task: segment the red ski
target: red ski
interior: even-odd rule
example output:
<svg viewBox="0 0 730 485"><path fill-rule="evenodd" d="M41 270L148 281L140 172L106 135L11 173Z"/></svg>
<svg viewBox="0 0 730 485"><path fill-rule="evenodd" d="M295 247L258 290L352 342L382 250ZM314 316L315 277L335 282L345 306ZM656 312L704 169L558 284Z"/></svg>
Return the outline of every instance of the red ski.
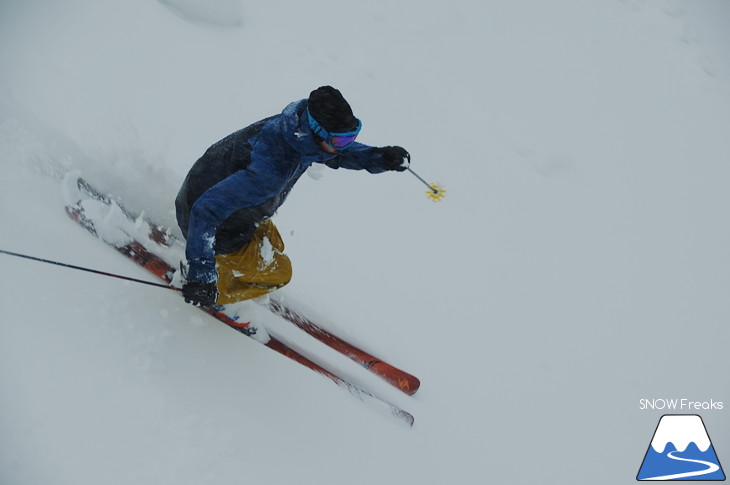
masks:
<svg viewBox="0 0 730 485"><path fill-rule="evenodd" d="M305 317L288 308L276 297L272 296L269 305L270 310L286 319L307 333L331 347L385 380L400 390L409 395L415 394L421 385L418 378L406 372L387 363L367 352L329 332Z"/></svg>
<svg viewBox="0 0 730 485"><path fill-rule="evenodd" d="M403 420L412 426L414 422L414 417L406 411L375 396L371 393L356 386L306 357L278 339L271 337L266 346L318 373L330 379L340 386L345 388L363 400L386 408L390 413ZM119 252L146 269L166 283L170 284L175 271L169 264L150 251L137 241L132 241L123 245L113 244L103 241ZM86 217L81 200L75 205L65 207L68 215L95 236L99 236L92 220ZM209 307L199 307L204 311L227 325L250 337L249 322L240 323L231 319L223 313ZM165 232L158 232L160 228L151 225L151 238ZM95 197L95 199L109 205L113 203L110 199L103 200Z"/></svg>

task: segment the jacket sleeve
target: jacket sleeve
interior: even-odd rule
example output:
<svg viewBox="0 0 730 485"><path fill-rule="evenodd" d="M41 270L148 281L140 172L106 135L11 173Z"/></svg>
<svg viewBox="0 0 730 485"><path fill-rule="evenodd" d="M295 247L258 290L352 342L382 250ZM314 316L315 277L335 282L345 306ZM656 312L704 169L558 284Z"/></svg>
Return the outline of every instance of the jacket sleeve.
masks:
<svg viewBox="0 0 730 485"><path fill-rule="evenodd" d="M277 179L257 177L254 171L248 170L241 170L228 177L203 193L196 201L191 209L186 248L186 257L189 263L188 280L212 283L217 282L217 275L215 267L215 240L217 227L234 212L240 209L260 205L275 194L279 188Z"/></svg>
<svg viewBox="0 0 730 485"><path fill-rule="evenodd" d="M375 174L384 172L389 170L386 166L383 156L370 146L355 142L352 146L342 152L332 160L325 162L328 167L336 169L341 168L356 170L366 170L371 173Z"/></svg>

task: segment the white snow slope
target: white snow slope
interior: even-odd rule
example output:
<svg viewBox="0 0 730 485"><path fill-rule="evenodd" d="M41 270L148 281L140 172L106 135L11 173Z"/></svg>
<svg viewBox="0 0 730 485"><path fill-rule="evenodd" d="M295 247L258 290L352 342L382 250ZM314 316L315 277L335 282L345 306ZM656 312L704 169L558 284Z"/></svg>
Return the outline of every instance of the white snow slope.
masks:
<svg viewBox="0 0 730 485"><path fill-rule="evenodd" d="M173 226L172 200L187 170L211 143L328 83L341 89L364 124L361 141L373 145L401 144L412 153L414 170L449 190L443 202L428 202L423 187L412 175L321 170L301 180L276 218L295 266L295 278L285 292L308 304L326 324L421 378L422 390L407 397L285 324L279 331L350 378L415 414L413 429L380 414L320 376L207 318L172 292L0 255L0 481L3 485L252 484L632 483L662 410L640 410L640 398L668 398L725 401L725 410L700 410L722 463L730 461L730 395L727 377L730 312L730 190L730 8L725 1L632 0L398 1L335 2L331 0L250 2L232 0L2 0L0 12L0 248L149 279L149 275L90 236L64 215L60 177L78 169L94 184Z"/></svg>

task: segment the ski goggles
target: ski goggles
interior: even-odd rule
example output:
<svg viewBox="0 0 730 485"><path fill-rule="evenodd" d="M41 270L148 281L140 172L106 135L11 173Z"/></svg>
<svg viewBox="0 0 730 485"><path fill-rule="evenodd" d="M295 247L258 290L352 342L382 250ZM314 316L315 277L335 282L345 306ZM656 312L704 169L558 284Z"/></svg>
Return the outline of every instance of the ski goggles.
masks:
<svg viewBox="0 0 730 485"><path fill-rule="evenodd" d="M332 148L338 150L343 150L349 148L355 141L361 129L362 125L361 121L357 119L357 127L351 131L345 132L329 132L320 124L314 119L307 108L307 113L309 125L313 133L325 141L326 144Z"/></svg>

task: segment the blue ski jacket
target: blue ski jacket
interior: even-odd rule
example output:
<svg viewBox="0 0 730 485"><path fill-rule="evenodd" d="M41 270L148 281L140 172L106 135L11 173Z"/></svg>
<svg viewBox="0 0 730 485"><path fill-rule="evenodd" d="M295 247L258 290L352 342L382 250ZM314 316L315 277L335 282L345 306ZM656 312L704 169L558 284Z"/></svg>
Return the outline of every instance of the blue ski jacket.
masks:
<svg viewBox="0 0 730 485"><path fill-rule="evenodd" d="M336 154L330 154L320 149L309 126L306 114L307 99L289 104L280 114L262 120L232 134L210 147L190 170L176 198L176 212L178 223L187 240L185 253L189 264L188 281L217 282L215 254L233 252L247 243L254 231L257 222L274 214L284 201L290 190L303 173L314 163L322 163L331 168L366 170L371 173L380 173L388 170L382 155L371 147L357 142L347 149Z"/></svg>

